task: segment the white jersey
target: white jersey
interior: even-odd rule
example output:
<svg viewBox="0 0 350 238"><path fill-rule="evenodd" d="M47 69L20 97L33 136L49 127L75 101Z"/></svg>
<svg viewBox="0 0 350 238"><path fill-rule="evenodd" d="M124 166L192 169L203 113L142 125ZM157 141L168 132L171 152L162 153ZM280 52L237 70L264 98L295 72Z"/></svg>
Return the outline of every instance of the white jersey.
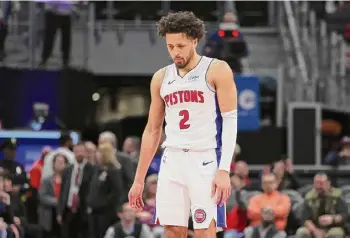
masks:
<svg viewBox="0 0 350 238"><path fill-rule="evenodd" d="M167 66L160 92L161 96L165 103L165 123L166 121L165 132L166 138L163 147L185 149L201 150L221 148L221 140L222 120L220 111L218 105L215 91L208 83L206 78L208 69L214 59L202 56L197 66L190 71L183 77L179 77L177 68L175 64Z"/></svg>

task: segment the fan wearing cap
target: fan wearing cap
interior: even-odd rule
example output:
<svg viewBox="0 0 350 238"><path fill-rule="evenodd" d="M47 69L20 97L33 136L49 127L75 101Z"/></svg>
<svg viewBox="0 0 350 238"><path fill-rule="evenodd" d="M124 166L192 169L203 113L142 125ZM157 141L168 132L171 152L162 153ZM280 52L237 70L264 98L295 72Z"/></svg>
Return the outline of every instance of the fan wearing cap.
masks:
<svg viewBox="0 0 350 238"><path fill-rule="evenodd" d="M27 178L25 170L23 165L19 163L14 160L16 155L17 145L17 141L14 137L10 139L6 139L1 146L0 149L3 153L4 156L2 160L0 160L0 167L1 167L6 170L10 173L13 179L13 188L15 192L18 192L23 186L23 185L27 183Z"/></svg>

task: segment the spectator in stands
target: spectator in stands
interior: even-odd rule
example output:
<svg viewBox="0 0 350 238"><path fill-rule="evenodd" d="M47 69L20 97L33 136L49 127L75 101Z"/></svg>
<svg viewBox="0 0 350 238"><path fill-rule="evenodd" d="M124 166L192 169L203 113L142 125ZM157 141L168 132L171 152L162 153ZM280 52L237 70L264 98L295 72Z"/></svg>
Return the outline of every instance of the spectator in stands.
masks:
<svg viewBox="0 0 350 238"><path fill-rule="evenodd" d="M288 196L280 193L277 189L277 185L278 187L276 176L272 173L267 173L262 175L262 184L263 194L254 195L249 201L248 206L248 217L250 220L250 226L246 228L245 233L248 236L257 232L262 232L266 234L271 234L271 236L278 234L282 236L282 234L277 231L284 231L287 223L287 218L291 208L291 202ZM269 215L272 211L273 215L273 220L269 220Z"/></svg>
<svg viewBox="0 0 350 238"><path fill-rule="evenodd" d="M74 10L74 6L72 1L48 1L44 5L46 10L45 17L45 22L44 41L40 66L45 66L50 56L51 56L57 31L59 28L61 31L61 49L63 66L68 68L69 64L71 47L71 16Z"/></svg>
<svg viewBox="0 0 350 238"><path fill-rule="evenodd" d="M120 219L120 221L116 223L116 224L108 228L108 229L104 237L105 238L116 238L114 237L123 238L129 237L138 238L152 238L154 237L150 229L147 225L137 222L135 217L135 213L134 209L132 209L128 203L124 203L119 211L118 210L118 215Z"/></svg>
<svg viewBox="0 0 350 238"><path fill-rule="evenodd" d="M152 228L152 233L157 237L164 233L164 229L160 226L153 223L153 219L155 210L156 195L157 187L158 176L154 174L152 175L151 175L146 178L144 194L144 206L143 211L137 213L136 216L138 219L142 224L146 224Z"/></svg>
<svg viewBox="0 0 350 238"><path fill-rule="evenodd" d="M42 179L43 179L49 176L52 176L53 172L53 162L52 164L53 159L56 154L62 154L67 158L69 163L71 164L76 163L76 160L73 152L72 152L74 145L73 146L73 141L69 133L62 133L59 140L59 148L50 153L48 153L44 160L45 160L44 167L42 173Z"/></svg>
<svg viewBox="0 0 350 238"><path fill-rule="evenodd" d="M350 137L346 136L342 138L341 143L342 149L341 147L340 151L332 151L327 154L326 158L326 162L327 164L336 166L340 164L350 164Z"/></svg>
<svg viewBox="0 0 350 238"><path fill-rule="evenodd" d="M88 232L86 228L88 220L87 205L87 195L89 190L93 172L93 166L87 162L86 155L86 147L84 142L79 142L73 149L76 162L67 167L63 172L62 177L62 182L59 199L58 198L57 219L58 223L62 225L62 236L66 238L87 237Z"/></svg>
<svg viewBox="0 0 350 238"><path fill-rule="evenodd" d="M257 237L266 238L283 238L287 237L286 233L283 231L277 230L276 226L274 224L275 219L276 219L274 211L272 208L263 208L261 211L261 223L258 227L252 228L250 227L244 230L244 237L247 238L253 238Z"/></svg>
<svg viewBox="0 0 350 238"><path fill-rule="evenodd" d="M249 177L249 171L247 163L243 161L238 161L235 165L233 171L233 172L241 181L242 179L246 186L247 185L251 184Z"/></svg>
<svg viewBox="0 0 350 238"><path fill-rule="evenodd" d="M150 226L153 226L153 217L155 205L156 194L158 177L157 175L151 175L146 178L144 194L143 199L145 203L145 205L143 211L137 213L136 216L141 222Z"/></svg>
<svg viewBox="0 0 350 238"><path fill-rule="evenodd" d="M27 125L27 129L35 131L56 130L59 128L63 128L66 126L50 111L50 107L49 104L41 102L37 102L33 104L33 115Z"/></svg>
<svg viewBox="0 0 350 238"><path fill-rule="evenodd" d="M27 207L28 222L35 224L38 223L38 218L37 214L38 206L37 200L38 202L38 192L40 188L42 173L42 172L44 165L45 158L48 153L52 152L52 148L48 146L46 146L42 148L40 158L36 161L34 163L32 167L29 172L29 178L30 176L29 184L30 182L30 187L26 194L27 198L26 202L28 206Z"/></svg>
<svg viewBox="0 0 350 238"><path fill-rule="evenodd" d="M15 192L19 192L27 183L27 176L23 165L15 161L16 152L17 148L17 141L15 138L11 138L4 141L4 142L0 148L0 150L2 150L4 154L4 158L0 161L0 167L1 167L6 170L10 173L13 179L14 186L13 191Z"/></svg>
<svg viewBox="0 0 350 238"><path fill-rule="evenodd" d="M48 146L44 146L41 151L41 155L39 159L35 162L29 172L30 178L29 182L32 189L39 190L41 182L42 171L46 155L51 152L52 152L52 148Z"/></svg>
<svg viewBox="0 0 350 238"><path fill-rule="evenodd" d="M228 62L228 63L235 73L242 73L242 68L241 59L248 56L248 50L246 46L246 42L243 37L242 33L239 31L238 20L236 14L232 12L226 12L223 18L223 22L219 26L221 27L209 37L203 49L203 53L205 56L222 59Z"/></svg>
<svg viewBox="0 0 350 238"><path fill-rule="evenodd" d="M122 166L116 158L115 147L110 143L101 143L98 148L97 156L98 168L94 173L91 182L89 192L87 198L87 203L91 213L91 217L89 226L91 229L90 233L92 238L103 238L108 228L115 223L116 219L115 212L119 206L123 204L125 198L122 180Z"/></svg>
<svg viewBox="0 0 350 238"><path fill-rule="evenodd" d="M227 210L230 211L238 204L238 200L236 199L240 199L241 192L245 193L245 191L249 191L254 189L248 176L249 173L248 166L244 161L238 161L235 166L233 172L230 177L231 177L231 181L232 191L231 195L227 202Z"/></svg>
<svg viewBox="0 0 350 238"><path fill-rule="evenodd" d="M18 229L19 233L20 233L20 237L33 238L41 238L43 234L42 233L42 228L37 223L30 223L30 220L27 218L26 207L19 194L13 192L13 190L12 177L8 174L4 174L4 188L6 192L10 195L10 202L11 200L10 206L13 212L14 219L14 223ZM27 210L30 205L32 204L28 204L28 197L26 201L27 205ZM35 212L37 213L37 209Z"/></svg>
<svg viewBox="0 0 350 238"><path fill-rule="evenodd" d="M6 173L4 175L4 191L10 195L10 202L11 200L10 206L12 210L13 214L13 219L14 223L17 227L20 232L21 236L22 237L27 226L26 212L24 203L21 201L21 197L17 193L13 193L13 189L12 178L10 174Z"/></svg>
<svg viewBox="0 0 350 238"><path fill-rule="evenodd" d="M39 223L43 228L45 233L45 237L48 238L54 237L59 238L60 236L60 224L56 221L57 213L58 199L60 194L62 179L62 173L64 169L68 163L68 159L64 155L60 154L56 154L53 160L53 166L54 174L51 176L44 179L40 188L39 193L39 201L40 201L38 213L39 213Z"/></svg>
<svg viewBox="0 0 350 238"><path fill-rule="evenodd" d="M290 189L292 190L296 190L300 188L300 186L297 180L293 174L293 165L291 160L289 159L284 159L286 160L281 160L276 162L273 166L273 172L276 176L278 185L278 190L283 191L281 190L286 190Z"/></svg>
<svg viewBox="0 0 350 238"><path fill-rule="evenodd" d="M231 174L231 181L232 191L231 196L227 203L228 214L227 215L227 227L225 230L224 238L237 238L242 236L244 230L247 226L248 222L247 211L247 203L244 195L250 190L250 186L244 178L238 175L239 174ZM240 160L235 168L236 169L242 166L244 165L240 165L241 161ZM243 173L246 174L248 173Z"/></svg>
<svg viewBox="0 0 350 238"><path fill-rule="evenodd" d="M344 227L344 223L347 222L348 212L348 207L341 197L341 190L331 186L327 175L323 173L319 173L315 175L314 180L313 189L306 195L304 203L301 209L302 214L301 215L303 227L302 227L297 230L296 237L301 238L313 237L317 238L330 237L345 237Z"/></svg>
<svg viewBox="0 0 350 238"><path fill-rule="evenodd" d="M100 145L106 142L111 143L114 148L116 151L116 157L121 165L122 177L124 189L124 193L126 197L132 185L136 170L135 164L132 161L131 157L125 153L117 151L117 138L114 133L113 133L109 131L104 131L106 132L102 132L99 136L99 145Z"/></svg>
<svg viewBox="0 0 350 238"><path fill-rule="evenodd" d="M137 164L140 151L141 141L139 137L135 136L130 136L126 138L123 144L123 152L129 155L133 160L133 162L135 162Z"/></svg>
<svg viewBox="0 0 350 238"><path fill-rule="evenodd" d="M2 237L13 238L11 237L20 238L20 234L17 228L14 224L14 220L13 213L11 206L11 199L9 194L5 191L4 176L2 173L0 176L0 229Z"/></svg>
<svg viewBox="0 0 350 238"><path fill-rule="evenodd" d="M85 141L86 150L87 148L87 153L86 158L89 163L93 165L97 164L96 163L96 146L93 142L89 141L87 141L86 143Z"/></svg>
<svg viewBox="0 0 350 238"><path fill-rule="evenodd" d="M12 238L14 237L14 233L12 231L10 226L5 222L4 222L3 218L0 217L0 236L3 238Z"/></svg>

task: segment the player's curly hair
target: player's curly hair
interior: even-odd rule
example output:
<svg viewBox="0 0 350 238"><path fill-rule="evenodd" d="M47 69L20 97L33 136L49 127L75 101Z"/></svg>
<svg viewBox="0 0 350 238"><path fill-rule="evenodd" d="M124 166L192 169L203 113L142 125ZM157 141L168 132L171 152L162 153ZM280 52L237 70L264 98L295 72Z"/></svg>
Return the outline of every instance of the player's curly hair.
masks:
<svg viewBox="0 0 350 238"><path fill-rule="evenodd" d="M204 37L205 31L205 27L203 21L196 17L194 13L190 11L178 11L180 12L171 13L161 18L157 25L157 31L159 36L164 37L168 33L184 33L188 37L192 39L196 39L200 40Z"/></svg>

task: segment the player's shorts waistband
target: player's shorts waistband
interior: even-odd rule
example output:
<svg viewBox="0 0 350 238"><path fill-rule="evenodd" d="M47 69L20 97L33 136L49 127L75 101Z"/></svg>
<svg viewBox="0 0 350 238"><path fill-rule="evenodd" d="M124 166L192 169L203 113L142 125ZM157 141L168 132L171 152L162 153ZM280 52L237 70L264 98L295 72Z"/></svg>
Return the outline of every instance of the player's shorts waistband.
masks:
<svg viewBox="0 0 350 238"><path fill-rule="evenodd" d="M207 148L203 149L193 148L185 148L169 147L168 147L163 148L167 151L176 151L174 152L178 151L191 152L203 152L215 150L215 148Z"/></svg>

